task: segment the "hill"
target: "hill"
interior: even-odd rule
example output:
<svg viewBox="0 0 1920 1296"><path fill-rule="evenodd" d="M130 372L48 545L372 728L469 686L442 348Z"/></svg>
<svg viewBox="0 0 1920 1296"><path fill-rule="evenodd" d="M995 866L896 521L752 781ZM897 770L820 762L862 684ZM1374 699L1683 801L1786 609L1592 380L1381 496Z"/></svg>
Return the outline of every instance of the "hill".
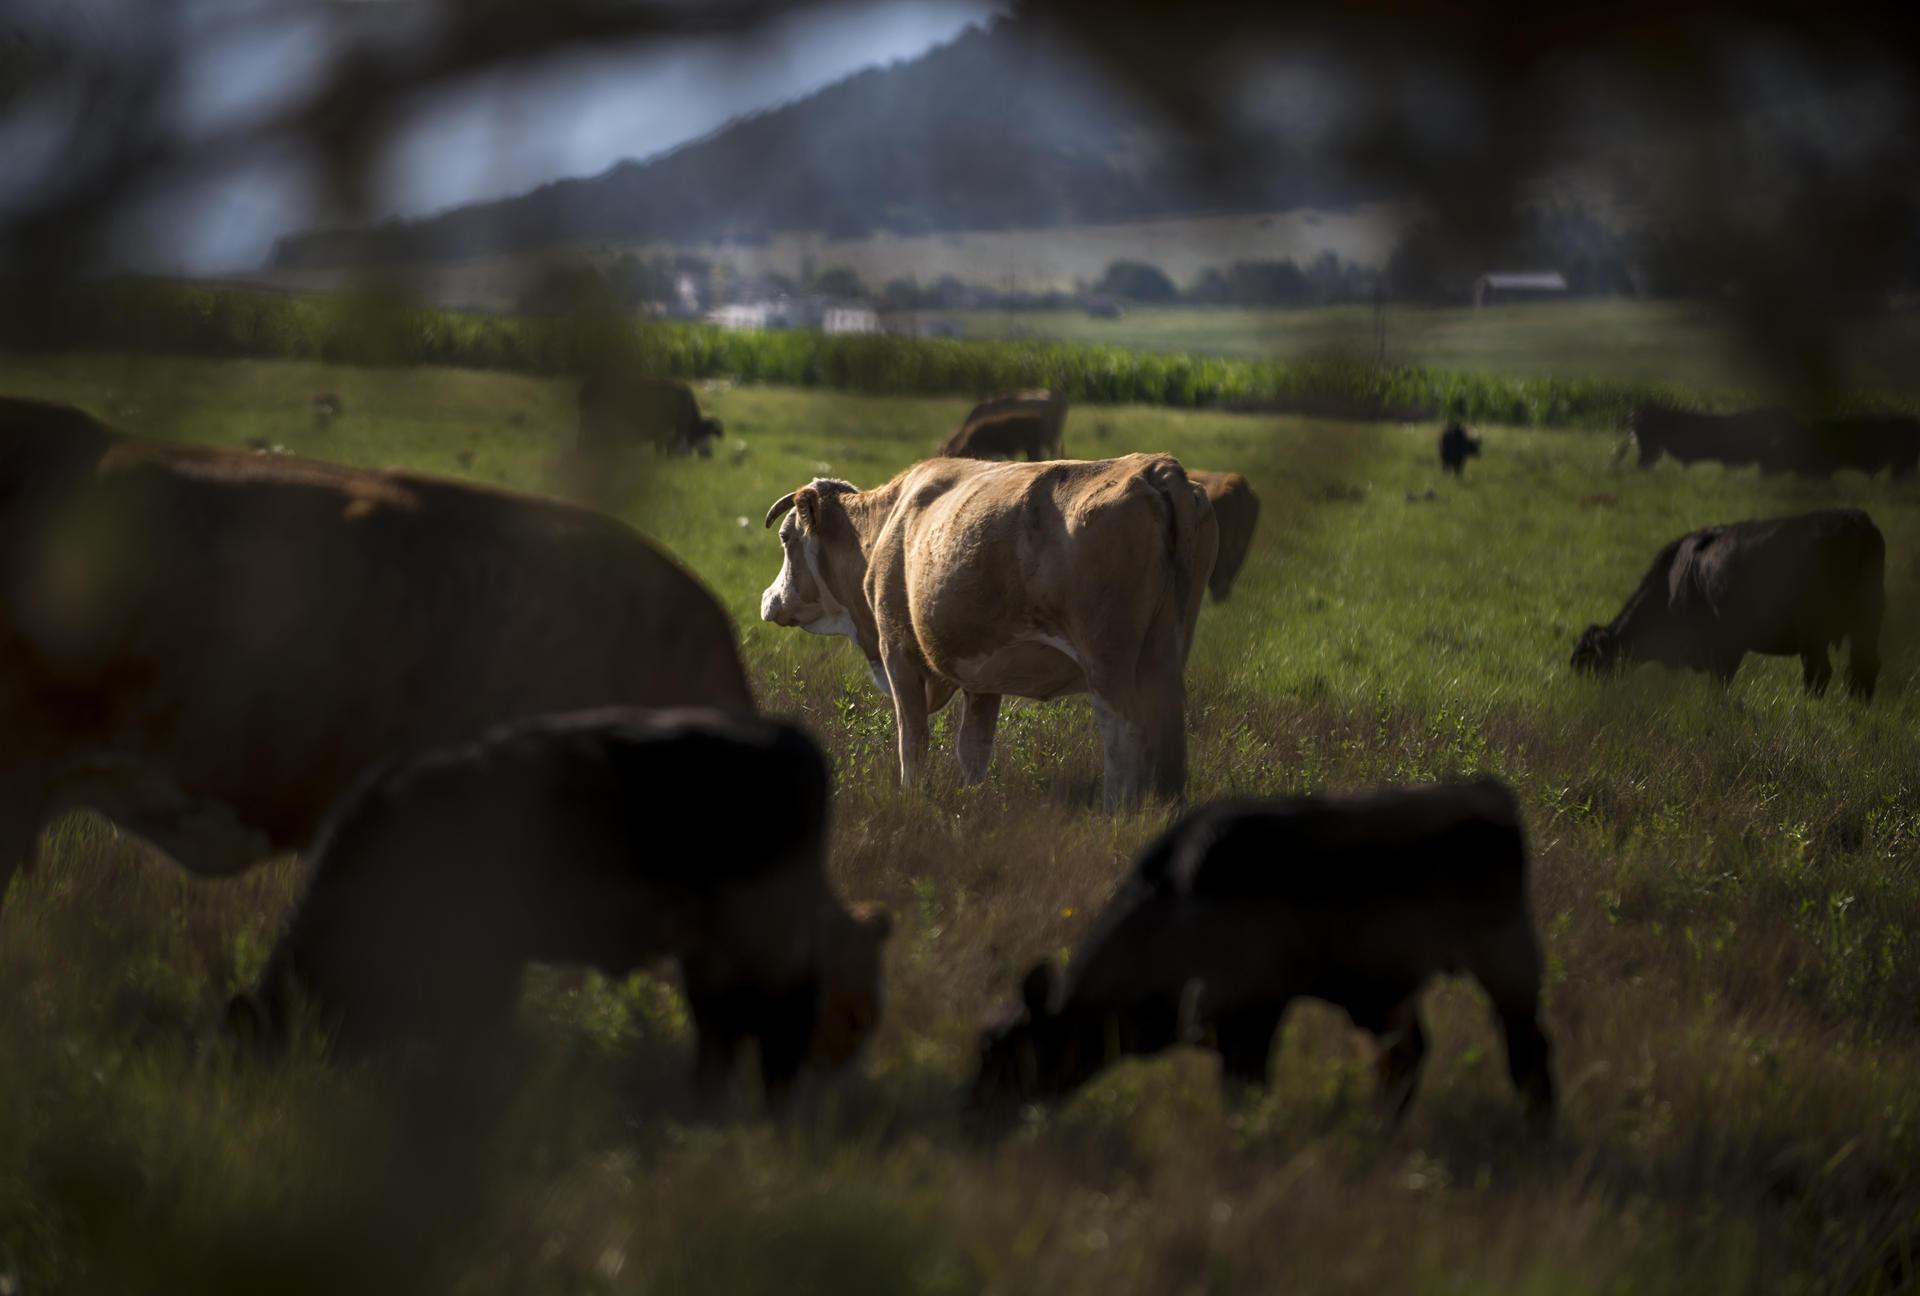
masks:
<svg viewBox="0 0 1920 1296"><path fill-rule="evenodd" d="M1252 98L1246 111L1259 119L1257 151L1237 154L1229 167L1090 72L1070 51L1016 22L1003 20L988 30L975 30L917 59L863 72L804 99L733 122L712 135L646 161L622 162L597 177L560 181L507 200L461 207L429 218L292 235L277 244L272 265L284 270L463 259L583 242L720 241L751 247L790 231L817 231L833 237L1045 227L1159 218L1198 211L1283 211L1303 207L1342 209L1383 193L1341 176L1313 154L1318 116L1298 95Z"/></svg>

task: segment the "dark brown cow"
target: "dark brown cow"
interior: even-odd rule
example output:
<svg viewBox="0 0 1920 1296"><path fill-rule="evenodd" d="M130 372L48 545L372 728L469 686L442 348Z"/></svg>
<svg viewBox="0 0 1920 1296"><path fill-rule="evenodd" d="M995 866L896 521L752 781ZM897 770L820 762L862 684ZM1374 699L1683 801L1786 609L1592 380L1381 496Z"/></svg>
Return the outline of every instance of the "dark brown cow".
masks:
<svg viewBox="0 0 1920 1296"><path fill-rule="evenodd" d="M1634 412L1632 430L1640 468L1649 468L1666 454L1685 466L1704 461L1717 461L1729 467L1758 465L1765 469L1789 468L1793 447L1800 435L1800 427L1790 414L1777 410L1755 410L1729 414L1707 414L1649 405Z"/></svg>
<svg viewBox="0 0 1920 1296"><path fill-rule="evenodd" d="M877 1025L881 1010L880 955L891 922L884 908L841 906L826 877L829 774L825 756L803 730L785 723L699 711L639 712L615 709L536 719L496 730L478 742L390 762L362 781L332 817L314 852L311 880L269 962L258 994L234 1001L234 1024L269 1041L283 1040L304 1004L343 1053L383 1048L412 1039L464 1041L492 1035L510 1020L522 967L529 962L586 964L619 978L665 957L677 960L698 1036L697 1077L710 1092L730 1085L742 1041L755 1039L770 1106L781 1107L804 1062L837 1069L853 1059Z"/></svg>
<svg viewBox="0 0 1920 1296"><path fill-rule="evenodd" d="M1792 466L1805 475L1824 476L1841 469L1858 470L1870 476L1886 468L1893 477L1910 477L1920 465L1920 421L1904 417L1854 417L1815 421L1807 427L1792 457Z"/></svg>
<svg viewBox="0 0 1920 1296"><path fill-rule="evenodd" d="M200 875L232 874L274 852L304 848L329 806L364 769L390 754L468 740L491 725L523 716L603 705L707 705L746 712L754 707L727 615L698 581L647 540L612 519L569 506L416 475L355 470L289 457L125 440L76 408L0 399L0 895L17 864L30 862L43 824L69 808L92 807Z"/></svg>
<svg viewBox="0 0 1920 1296"><path fill-rule="evenodd" d="M1218 551L1209 581L1209 591L1216 602L1227 601L1236 576L1245 562L1259 517L1260 503L1244 476L1236 472L1188 471L1188 478L1203 489L1212 503L1219 534Z"/></svg>
<svg viewBox="0 0 1920 1296"><path fill-rule="evenodd" d="M1822 695L1832 674L1828 648L1850 638L1848 684L1855 696L1871 698L1879 670L1878 640L1884 607L1884 539L1867 514L1858 510L1830 510L1710 527L1689 533L1665 545L1613 623L1589 626L1579 638L1570 663L1576 671L1597 674L1644 661L1709 672L1730 683L1745 654L1800 656L1807 690Z"/></svg>
<svg viewBox="0 0 1920 1296"><path fill-rule="evenodd" d="M657 453L696 453L703 458L712 456L711 440L724 435L720 421L702 415L692 389L681 380L603 371L584 379L578 397L579 418L578 447L588 451L615 450L650 443Z"/></svg>
<svg viewBox="0 0 1920 1296"><path fill-rule="evenodd" d="M1396 1120L1412 1101L1425 1049L1417 995L1435 974L1469 973L1483 985L1505 1030L1509 1073L1536 1118L1550 1118L1554 1101L1548 1042L1538 1022L1542 957L1528 909L1526 847L1516 802L1504 785L1485 778L1477 782L1379 791L1362 795L1216 803L1189 814L1140 854L1131 873L1075 952L1064 978L1048 960L1025 977L1021 1001L984 1032L972 1103L990 1112L1012 1103L1063 1098L1122 1056L1154 1054L1177 1043L1207 1043L1219 1052L1228 1087L1265 1084L1275 1033L1291 1001L1302 996L1329 1001L1384 1042L1379 1067L1383 1098Z"/></svg>
<svg viewBox="0 0 1920 1296"><path fill-rule="evenodd" d="M993 459L1023 455L1029 461L1064 458L1063 427L1068 405L1064 394L1041 388L999 394L976 405L957 432L940 448L942 457Z"/></svg>

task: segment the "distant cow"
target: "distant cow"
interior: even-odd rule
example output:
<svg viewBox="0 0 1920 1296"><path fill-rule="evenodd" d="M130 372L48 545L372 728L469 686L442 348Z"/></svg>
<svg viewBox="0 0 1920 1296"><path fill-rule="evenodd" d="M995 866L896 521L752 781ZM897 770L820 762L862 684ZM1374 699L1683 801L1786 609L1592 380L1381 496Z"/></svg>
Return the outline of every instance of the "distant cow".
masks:
<svg viewBox="0 0 1920 1296"><path fill-rule="evenodd" d="M1878 640L1884 605L1884 541L1871 519L1859 510L1830 510L1712 527L1688 533L1665 546L1612 624L1588 626L1571 656L1574 670L1595 674L1644 661L1711 672L1730 682L1747 652L1801 657L1807 690L1822 695L1832 675L1828 648L1850 638L1848 684L1855 696L1871 698L1879 670Z"/></svg>
<svg viewBox="0 0 1920 1296"><path fill-rule="evenodd" d="M1412 1100L1426 1046L1417 997L1433 975L1465 972L1480 981L1505 1029L1508 1070L1534 1116L1550 1118L1554 1100L1548 1041L1538 1022L1542 956L1528 910L1526 847L1515 799L1501 783L1485 778L1474 783L1383 790L1361 795L1215 803L1186 816L1147 848L1060 975L1051 959L1035 966L1024 979L1021 1000L984 1031L971 1101L988 1112L1009 1102L1061 1099L1123 1056L1153 1054L1177 1043L1204 1043L1219 1051L1228 1088L1266 1083L1273 1040L1289 1003L1302 996L1330 1001L1386 1045L1378 1063L1384 1103L1397 1120Z"/></svg>
<svg viewBox="0 0 1920 1296"><path fill-rule="evenodd" d="M363 780L331 819L315 848L310 881L269 961L258 994L234 1001L235 1024L279 1041L305 1004L342 1052L361 1052L413 1040L470 1040L498 1031L510 1019L523 966L529 962L586 964L619 978L666 956L678 960L698 1040L698 1078L711 1090L731 1081L742 1040L755 1039L770 1104L780 1106L804 1062L844 1065L871 1035L881 1012L880 953L891 922L884 908L841 906L826 879L829 772L821 749L795 725L710 712L610 710L541 718L501 728L475 743L392 761Z"/></svg>
<svg viewBox="0 0 1920 1296"><path fill-rule="evenodd" d="M321 427L325 427L344 413L344 403L337 394L330 392L322 392L314 395L310 402L316 424Z"/></svg>
<svg viewBox="0 0 1920 1296"><path fill-rule="evenodd" d="M1217 472L1190 469L1188 478L1204 490L1212 504L1219 534L1218 549L1208 587L1215 602L1227 601L1232 585L1248 554L1260 511L1260 502L1244 476L1236 472Z"/></svg>
<svg viewBox="0 0 1920 1296"><path fill-rule="evenodd" d="M1482 440L1469 435L1461 424L1456 422L1448 424L1439 437L1438 450L1443 472L1449 471L1457 475L1463 475L1465 462L1470 457L1478 456L1482 449Z"/></svg>
<svg viewBox="0 0 1920 1296"><path fill-rule="evenodd" d="M711 441L724 435L721 421L701 415L693 390L681 380L602 371L583 380L578 397L579 422L578 443L580 450L612 450L650 443L657 453L712 455Z"/></svg>
<svg viewBox="0 0 1920 1296"><path fill-rule="evenodd" d="M976 405L958 430L943 446L939 454L946 457L992 459L1023 455L1029 461L1063 458L1064 452L1063 426L1067 411L1065 394L1041 388L999 394Z"/></svg>
<svg viewBox="0 0 1920 1296"><path fill-rule="evenodd" d="M0 400L0 896L17 864L30 863L42 826L67 809L91 807L200 875L232 874L275 852L305 848L330 805L365 768L393 753L468 740L489 726L521 716L601 705L708 705L750 713L754 706L727 614L691 574L627 526L583 509L422 476L349 469L289 456L175 446L123 438L76 408L19 400Z"/></svg>
<svg viewBox="0 0 1920 1296"><path fill-rule="evenodd" d="M1856 417L1816 421L1808 425L1795 447L1791 466L1806 475L1824 476L1841 469L1854 469L1870 476L1885 468L1895 477L1912 476L1920 465L1920 421L1903 417Z"/></svg>
<svg viewBox="0 0 1920 1296"><path fill-rule="evenodd" d="M1633 438L1638 450L1638 467L1649 468L1665 454L1686 467L1700 461L1716 461L1730 467L1758 465L1765 469L1782 469L1790 465L1791 447L1799 436L1799 427L1793 417L1779 410L1756 410L1730 414L1706 414L1648 405L1635 412L1632 423Z"/></svg>
<svg viewBox="0 0 1920 1296"><path fill-rule="evenodd" d="M902 783L914 783L925 764L929 719L959 690L967 695L956 746L963 778L976 781L987 772L1002 694L1044 699L1091 691L1105 755L1105 795L1109 808L1134 803L1147 794L1178 798L1185 784L1184 668L1218 540L1211 505L1170 456L1133 455L1113 460L1010 464L934 458L911 467L884 486L861 492L845 481L818 480L776 501L765 516L769 528L779 520L784 566L761 600L764 621L854 639L895 711Z"/></svg>

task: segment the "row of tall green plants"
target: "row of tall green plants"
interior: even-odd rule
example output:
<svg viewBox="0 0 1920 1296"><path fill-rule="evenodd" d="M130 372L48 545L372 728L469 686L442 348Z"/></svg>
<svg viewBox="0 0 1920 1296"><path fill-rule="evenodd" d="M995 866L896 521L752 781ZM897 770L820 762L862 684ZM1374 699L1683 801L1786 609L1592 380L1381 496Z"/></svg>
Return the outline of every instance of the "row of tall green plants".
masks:
<svg viewBox="0 0 1920 1296"><path fill-rule="evenodd" d="M448 311L375 295L302 295L165 282L119 280L66 288L35 300L15 291L0 312L0 343L12 348L106 349L179 354L309 360L354 365L440 365L563 376L614 365L693 380L719 379L890 395L967 396L1023 386L1061 389L1075 402L1287 410L1358 417L1447 418L1512 425L1621 427L1641 402L1699 404L1697 396L1675 388L1604 379L1516 378L1339 360L1265 360L1141 352L1089 344L825 334L814 330L742 331L592 312L531 318Z"/></svg>

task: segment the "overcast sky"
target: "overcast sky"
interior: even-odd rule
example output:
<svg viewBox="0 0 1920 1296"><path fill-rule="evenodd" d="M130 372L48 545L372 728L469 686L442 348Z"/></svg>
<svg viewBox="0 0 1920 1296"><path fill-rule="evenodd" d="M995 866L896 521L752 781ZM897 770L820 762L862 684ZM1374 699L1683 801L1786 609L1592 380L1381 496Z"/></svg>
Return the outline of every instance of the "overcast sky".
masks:
<svg viewBox="0 0 1920 1296"><path fill-rule="evenodd" d="M492 73L428 103L404 120L378 173L380 215L412 216L517 193L555 179L596 174L626 158L643 158L707 134L738 115L795 99L869 66L915 56L1006 9L1005 0L856 0L843 6L810 10L746 42L694 41L648 48L643 54L608 54ZM121 261L167 272L218 273L258 267L277 236L326 218L315 210L300 158L260 157L218 179L157 196L122 221L117 240ZM182 131L215 130L237 118L265 112L303 91L327 66L328 42L320 29L290 24L206 44L185 74L174 111Z"/></svg>

